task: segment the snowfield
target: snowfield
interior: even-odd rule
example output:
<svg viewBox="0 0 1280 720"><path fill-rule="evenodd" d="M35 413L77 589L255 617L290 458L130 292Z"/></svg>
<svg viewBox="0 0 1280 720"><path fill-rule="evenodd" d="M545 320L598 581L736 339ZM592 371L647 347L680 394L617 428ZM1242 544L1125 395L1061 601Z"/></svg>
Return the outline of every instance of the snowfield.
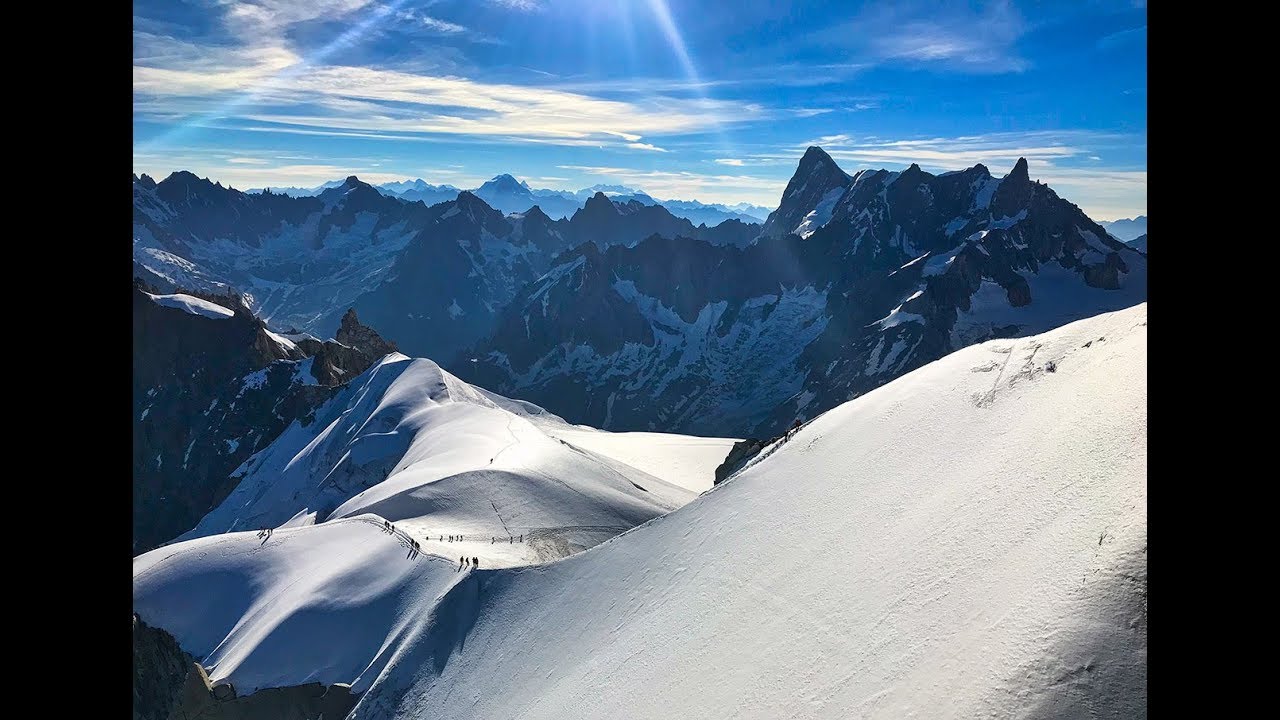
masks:
<svg viewBox="0 0 1280 720"><path fill-rule="evenodd" d="M589 547L689 502L697 491L711 486L715 470L734 440L657 434L620 436L571 425L537 406L505 398L467 384L430 361L395 353L383 358L320 409L308 425L297 422L235 472L242 479L234 491L181 539L266 527L292 527L372 513L395 522L403 531L429 546L423 550L454 558L463 553L483 559L482 567L525 565L555 559Z"/></svg>
<svg viewBox="0 0 1280 720"><path fill-rule="evenodd" d="M665 481L696 493L702 493L714 485L714 469L724 461L737 439L693 436L667 433L633 432L607 432L584 426L566 426L562 425L545 428L548 433L581 448L616 460L648 473Z"/></svg>
<svg viewBox="0 0 1280 720"><path fill-rule="evenodd" d="M198 315L212 319L227 319L234 316L234 311L221 305L186 294L178 294L158 295L145 293L153 301L162 306L182 310L188 313Z"/></svg>
<svg viewBox="0 0 1280 720"><path fill-rule="evenodd" d="M240 690L312 680L351 682L361 697L353 718L806 718L1141 717L1146 715L1146 303L1029 337L994 340L960 350L817 417L765 458L679 509L563 561L529 567L457 572L456 564L410 553L369 514L384 500L353 502L340 520L279 530L265 541L252 532L206 537L155 550L134 560L134 607L145 620L167 629L219 679L230 678Z"/></svg>

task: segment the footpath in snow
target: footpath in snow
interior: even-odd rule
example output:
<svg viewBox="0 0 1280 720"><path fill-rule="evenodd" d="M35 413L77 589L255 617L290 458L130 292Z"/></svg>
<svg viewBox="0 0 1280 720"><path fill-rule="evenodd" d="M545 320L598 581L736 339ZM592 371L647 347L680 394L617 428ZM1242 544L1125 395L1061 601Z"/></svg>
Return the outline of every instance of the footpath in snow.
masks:
<svg viewBox="0 0 1280 720"><path fill-rule="evenodd" d="M557 563L459 573L454 563L408 554L396 537L357 517L277 531L264 545L253 532L204 537L135 558L135 609L214 667L213 675L247 688L317 680L350 682L361 695L355 718L805 718L1140 717L1146 709L1146 304L1076 322L1036 337L995 340L960 350L816 418L768 457L671 513Z"/></svg>
<svg viewBox="0 0 1280 720"><path fill-rule="evenodd" d="M715 470L735 440L651 433L609 433L570 424L534 405L506 398L465 383L430 361L392 353L369 369L320 409L310 423L295 422L270 445L250 458L236 473L242 480L232 493L181 539L267 527L297 527L367 514L383 517L420 542L424 551L448 558L479 557L483 567L512 567L551 561L588 548L681 506L712 485Z"/></svg>

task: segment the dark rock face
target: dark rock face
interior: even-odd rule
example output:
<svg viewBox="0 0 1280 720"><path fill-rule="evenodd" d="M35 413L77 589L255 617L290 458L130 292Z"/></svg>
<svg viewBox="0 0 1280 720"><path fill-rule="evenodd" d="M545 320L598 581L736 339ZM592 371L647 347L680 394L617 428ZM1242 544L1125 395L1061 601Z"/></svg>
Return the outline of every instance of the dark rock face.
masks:
<svg viewBox="0 0 1280 720"><path fill-rule="evenodd" d="M779 207L768 218L761 229L761 236L776 236L788 234L801 224L807 214L819 205L823 197L834 190L847 188L852 179L819 147L810 146L801 158L795 174L784 190Z"/></svg>
<svg viewBox="0 0 1280 720"><path fill-rule="evenodd" d="M269 335L264 324L233 298L206 298L235 308L232 318L213 319L157 304L141 286L135 285L133 347L134 374L133 509L134 554L146 551L190 529L209 510L224 499L237 484L230 474L256 451L267 445L295 419L306 423L311 413L334 393L333 387L360 374L392 347L350 314L344 323L346 343L303 339L292 348Z"/></svg>
<svg viewBox="0 0 1280 720"><path fill-rule="evenodd" d="M326 336L334 332L340 315L358 295L378 283L412 236L435 217L426 205L385 196L354 177L313 197L297 197L269 192L248 194L178 171L159 183L138 177L133 183L135 276L166 290L176 287L215 293L240 295L251 310L279 326L290 326Z"/></svg>
<svg viewBox="0 0 1280 720"><path fill-rule="evenodd" d="M581 210L577 211L569 221L570 235L577 243L592 242L602 249L615 245L632 245L651 235L692 237L695 232L694 226L687 219L674 217L664 207L653 205L645 205L635 200L622 204L616 203L599 191L587 201Z"/></svg>
<svg viewBox="0 0 1280 720"><path fill-rule="evenodd" d="M719 484L743 467L749 460L757 455L767 446L779 438L765 440L753 438L748 438L734 444L726 458L716 469L713 484Z"/></svg>
<svg viewBox="0 0 1280 720"><path fill-rule="evenodd" d="M637 242L653 235L710 238L720 245L742 245L755 235L756 225L734 222L711 228L698 228L658 206L646 206L635 200L619 204L598 192L569 220L553 221L537 205L522 215L503 216L474 194L461 192L456 201L431 208L436 219L412 239L383 283L358 298L354 306L366 321L414 356L431 357L452 368L468 361L462 352L496 330L502 312L524 287L552 268L554 256L589 242L598 250Z"/></svg>
<svg viewBox="0 0 1280 720"><path fill-rule="evenodd" d="M453 199L431 206L385 195L353 176L312 196L297 197L269 192L246 194L181 171L160 182L134 177L134 276L168 293L183 288L239 297L252 311L274 325L325 336L338 330L341 313L352 306L373 326L411 354L451 364L460 351L493 332L497 316L523 286L549 269L556 255L588 241L601 248L634 243L653 234L699 238L714 244L746 245L756 234L757 225L734 221L707 228L674 216L663 207L634 200L618 203L597 192L570 220L552 220L538 204L563 200L578 208L578 199L535 195L513 178L501 175L475 192L455 191ZM519 198L520 214L505 216L482 198Z"/></svg>
<svg viewBox="0 0 1280 720"><path fill-rule="evenodd" d="M167 720L170 716L181 688L194 662L193 657L181 649L175 639L162 629L148 626L135 614L132 621L133 649L133 720Z"/></svg>
<svg viewBox="0 0 1280 720"><path fill-rule="evenodd" d="M648 237L640 243L599 248L585 243L557 258L554 268L515 295L488 337L454 371L473 383L534 402L569 420L615 430L648 430L751 437L775 436L797 418L809 418L960 347L994 337L1039 332L1086 315L1123 308L1145 300L1145 257L1111 238L1075 206L1031 178L1024 160L1005 178L994 178L984 166L935 176L914 165L900 172L862 170L850 179L820 150L810 149L776 212L756 242L741 248L685 238ZM787 229L792 222L805 225L800 235ZM822 203L821 213L803 203Z"/></svg>
<svg viewBox="0 0 1280 720"><path fill-rule="evenodd" d="M388 354L399 351L394 343L387 342L375 331L361 324L354 309L348 309L341 319L341 323L333 341L319 343L313 340L314 348L310 354L314 356L311 372L321 386L334 386L345 383L363 372L375 362Z"/></svg>
<svg viewBox="0 0 1280 720"><path fill-rule="evenodd" d="M544 248L564 247L558 226L540 212L508 219L471 193L463 191L456 200L431 208L434 219L409 242L382 283L364 293L354 303L355 310L372 326L410 354L448 362L463 348L490 332L498 311L514 296L518 288L548 268L551 259Z"/></svg>
<svg viewBox="0 0 1280 720"><path fill-rule="evenodd" d="M731 245L744 246L756 236L759 225L733 220L709 228L704 225L695 227L689 220L674 215L661 205L644 203L634 199L623 202L616 201L598 191L568 220L564 234L575 246L585 242L592 242L601 250L617 245L633 245L653 235L669 238L693 238L715 245Z"/></svg>
<svg viewBox="0 0 1280 720"><path fill-rule="evenodd" d="M213 685L203 667L198 663L191 663L178 692L170 718L181 720L188 718L199 718L203 720L320 720L324 718L345 718L355 706L359 696L352 693L349 685L342 683L326 686L318 682L294 686L262 689L243 697L238 696L233 686L228 683Z"/></svg>

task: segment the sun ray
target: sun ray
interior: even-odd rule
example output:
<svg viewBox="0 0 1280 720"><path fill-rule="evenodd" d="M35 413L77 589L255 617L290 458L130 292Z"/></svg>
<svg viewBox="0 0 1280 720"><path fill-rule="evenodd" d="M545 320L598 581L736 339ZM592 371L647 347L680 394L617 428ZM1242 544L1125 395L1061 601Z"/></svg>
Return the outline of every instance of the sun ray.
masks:
<svg viewBox="0 0 1280 720"><path fill-rule="evenodd" d="M241 92L213 109L198 115L137 146L141 150L152 150L172 143L210 120L227 116L232 112L253 104L268 96L272 90L287 87L289 81L323 62L340 50L351 47L365 37L376 27L399 12L411 0L394 0L388 3L375 6L367 16L339 35L335 39L298 61L262 78L256 85Z"/></svg>
<svg viewBox="0 0 1280 720"><path fill-rule="evenodd" d="M695 94L705 103L710 100L703 81L689 52L687 45L674 20L666 0L646 0L654 17L667 40ZM713 125L720 144L720 151L730 157L734 152L724 126L716 121Z"/></svg>

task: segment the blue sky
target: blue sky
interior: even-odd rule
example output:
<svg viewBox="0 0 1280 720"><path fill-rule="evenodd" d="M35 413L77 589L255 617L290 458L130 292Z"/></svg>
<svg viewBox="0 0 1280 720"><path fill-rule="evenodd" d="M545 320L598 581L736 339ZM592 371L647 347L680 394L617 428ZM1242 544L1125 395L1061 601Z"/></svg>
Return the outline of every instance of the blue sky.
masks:
<svg viewBox="0 0 1280 720"><path fill-rule="evenodd" d="M468 188L505 171L540 187L576 189L598 183L623 183L659 197L775 206L805 146L820 144L850 173L865 167L901 168L913 161L934 172L984 163L998 176L1025 155L1032 173L1099 220L1146 213L1146 11L1144 2L889 2L750 0L716 3L704 0L282 0L136 0L134 6L134 167L159 178L183 168L237 187L312 185L354 173L372 183L413 177Z"/></svg>

